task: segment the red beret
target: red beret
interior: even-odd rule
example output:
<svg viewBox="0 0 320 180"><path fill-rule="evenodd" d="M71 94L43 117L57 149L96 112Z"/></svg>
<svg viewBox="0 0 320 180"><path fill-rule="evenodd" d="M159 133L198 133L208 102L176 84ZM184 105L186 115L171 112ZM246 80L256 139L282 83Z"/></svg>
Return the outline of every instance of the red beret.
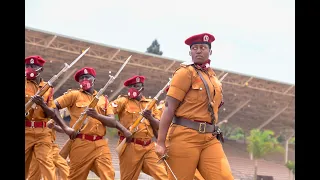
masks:
<svg viewBox="0 0 320 180"><path fill-rule="evenodd" d="M145 77L144 76L140 76L136 75L130 78L124 82L124 86L127 86L138 83L144 83Z"/></svg>
<svg viewBox="0 0 320 180"><path fill-rule="evenodd" d="M200 34L192 36L185 40L185 44L189 45L190 46L194 44L201 44L203 43L208 44L210 45L215 39L216 38L212 35L208 33L204 33Z"/></svg>
<svg viewBox="0 0 320 180"><path fill-rule="evenodd" d="M46 61L41 57L36 55L32 56L30 56L26 58L25 59L25 64L32 64L40 66L43 66Z"/></svg>
<svg viewBox="0 0 320 180"><path fill-rule="evenodd" d="M74 78L78 83L79 81L79 77L84 74L89 74L93 76L94 77L96 77L96 72L93 68L87 67L85 67L79 70L75 73Z"/></svg>

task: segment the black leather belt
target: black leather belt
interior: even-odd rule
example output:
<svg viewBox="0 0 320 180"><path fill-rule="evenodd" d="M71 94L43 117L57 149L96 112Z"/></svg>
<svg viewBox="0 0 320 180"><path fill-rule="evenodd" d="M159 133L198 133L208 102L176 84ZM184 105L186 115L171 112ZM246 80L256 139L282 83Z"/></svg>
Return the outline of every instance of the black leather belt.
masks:
<svg viewBox="0 0 320 180"><path fill-rule="evenodd" d="M206 122L200 122L189 120L184 118L174 117L172 122L173 124L177 124L183 126L193 129L199 132L200 133L213 133L215 129L215 125L210 124Z"/></svg>

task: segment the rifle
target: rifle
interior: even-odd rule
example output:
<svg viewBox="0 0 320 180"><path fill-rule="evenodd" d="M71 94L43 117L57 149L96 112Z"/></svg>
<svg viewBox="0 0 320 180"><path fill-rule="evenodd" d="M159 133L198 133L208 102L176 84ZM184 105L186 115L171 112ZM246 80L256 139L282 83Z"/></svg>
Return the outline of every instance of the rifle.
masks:
<svg viewBox="0 0 320 180"><path fill-rule="evenodd" d="M131 58L132 55L130 55L114 76L109 75L110 78L103 88L101 88L90 103L81 114L80 116L72 127L77 133L78 134L84 122L87 118L87 114L86 113L87 109L92 108L94 108L97 104L99 100L99 98L107 88L116 78L120 73L125 66ZM71 147L73 140L69 139L68 139L66 143L64 144L59 153L62 157L66 159L68 156L71 149Z"/></svg>
<svg viewBox="0 0 320 180"><path fill-rule="evenodd" d="M53 82L58 79L61 74L65 72L77 62L80 58L84 56L86 52L90 49L90 47L83 51L81 55L79 56L69 65L66 63L64 63L64 67L61 69L59 73L55 75L39 90L37 92L35 95L35 96L37 95L42 96L47 92L50 87L53 87ZM36 105L33 101L32 103L32 99L30 99L25 105L25 116L28 116L31 108L35 108L36 106Z"/></svg>
<svg viewBox="0 0 320 180"><path fill-rule="evenodd" d="M158 100L159 96L165 91L165 89L170 85L171 79L170 77L169 80L167 83L157 94L147 105L144 109L145 110L151 110L154 106ZM139 124L139 123L143 122L145 118L142 116L141 111L139 116L129 128L129 130L132 134L132 137L137 130L136 128ZM116 152L117 152L119 157L121 156L125 149L127 145L126 140L126 138L124 138L118 146L117 145Z"/></svg>

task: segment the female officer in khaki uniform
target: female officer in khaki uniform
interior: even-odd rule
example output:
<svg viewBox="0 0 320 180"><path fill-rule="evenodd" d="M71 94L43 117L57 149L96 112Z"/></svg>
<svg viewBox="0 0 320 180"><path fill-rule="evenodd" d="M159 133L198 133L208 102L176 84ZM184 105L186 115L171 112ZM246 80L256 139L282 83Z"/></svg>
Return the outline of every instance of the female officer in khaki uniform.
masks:
<svg viewBox="0 0 320 180"><path fill-rule="evenodd" d="M168 155L167 161L178 179L189 180L193 180L197 168L205 180L232 180L234 179L226 156L220 142L216 137L215 126L218 120L218 110L222 100L222 87L214 72L210 67L209 55L211 55L211 43L216 39L211 34L203 33L188 38L185 42L190 48L190 54L193 62L189 64L182 64L175 72L172 78L171 84L166 99L166 107L160 121L158 139L156 148L156 152L161 158L164 154ZM202 77L208 86L213 112L213 116L208 109L209 99L207 94L205 85L200 77ZM171 173L168 173L170 179L174 179Z"/></svg>
<svg viewBox="0 0 320 180"><path fill-rule="evenodd" d="M165 108L165 100L161 100L159 103L159 105L157 107L159 114L160 118L161 116L162 115ZM194 175L194 180L204 180L204 179L201 175L198 169L196 169L196 171ZM166 92L168 92L169 88L170 87L166 88Z"/></svg>

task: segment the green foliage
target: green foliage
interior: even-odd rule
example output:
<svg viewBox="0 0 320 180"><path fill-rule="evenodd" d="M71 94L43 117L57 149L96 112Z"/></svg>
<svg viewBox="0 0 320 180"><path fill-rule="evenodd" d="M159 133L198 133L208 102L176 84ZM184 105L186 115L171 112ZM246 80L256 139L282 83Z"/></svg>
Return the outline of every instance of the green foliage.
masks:
<svg viewBox="0 0 320 180"><path fill-rule="evenodd" d="M274 132L270 130L267 130L261 131L258 129L252 129L250 132L250 136L247 137L248 144L247 148L248 152L252 153L254 159L258 159L262 158L268 154L274 152L284 152L284 150L283 148L278 141L277 138L274 137Z"/></svg>
<svg viewBox="0 0 320 180"><path fill-rule="evenodd" d="M163 53L164 52L160 51L160 45L157 40L156 38L149 47L148 47L146 52L149 53L159 55L161 56Z"/></svg>
<svg viewBox="0 0 320 180"><path fill-rule="evenodd" d="M117 137L118 135L118 129L114 128L107 128L107 130L106 134L107 134L111 137ZM119 121L119 117L118 114L116 114L114 115L117 121Z"/></svg>
<svg viewBox="0 0 320 180"><path fill-rule="evenodd" d="M106 133L111 137L117 137L118 135L118 130L115 128L107 128L107 132Z"/></svg>
<svg viewBox="0 0 320 180"><path fill-rule="evenodd" d="M219 126L221 130L222 131L224 136L228 138L229 138L232 132L232 129L234 129L230 126L226 124L221 124L223 125Z"/></svg>
<svg viewBox="0 0 320 180"><path fill-rule="evenodd" d="M286 139L284 135L282 134L280 134L277 138L277 139L279 143L283 143Z"/></svg>
<svg viewBox="0 0 320 180"><path fill-rule="evenodd" d="M293 137L289 140L289 144L291 144L295 145L295 137Z"/></svg>
<svg viewBox="0 0 320 180"><path fill-rule="evenodd" d="M230 135L229 139L236 140L243 140L245 136L244 137L244 132L242 128L238 127L237 127L235 128L234 128Z"/></svg>
<svg viewBox="0 0 320 180"><path fill-rule="evenodd" d="M233 127L227 124L222 124L220 127L220 128L222 131L225 137L231 140L243 140L245 136L244 137L244 132L242 128L238 127Z"/></svg>
<svg viewBox="0 0 320 180"><path fill-rule="evenodd" d="M289 161L291 160L287 161L288 162L284 165L294 174L295 174L295 162L293 161Z"/></svg>

